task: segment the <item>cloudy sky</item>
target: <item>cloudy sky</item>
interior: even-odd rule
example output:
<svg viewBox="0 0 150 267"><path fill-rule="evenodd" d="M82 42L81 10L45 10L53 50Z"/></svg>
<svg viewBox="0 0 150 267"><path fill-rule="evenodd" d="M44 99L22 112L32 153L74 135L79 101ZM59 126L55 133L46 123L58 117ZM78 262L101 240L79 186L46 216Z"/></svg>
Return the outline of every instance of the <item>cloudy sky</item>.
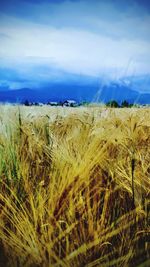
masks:
<svg viewBox="0 0 150 267"><path fill-rule="evenodd" d="M49 82L55 80L62 80L67 79L68 75L80 75L78 76L86 75L94 77L107 77L115 79L124 76L150 74L150 1L142 0L107 0L103 1L97 0L0 0L0 86L4 88L19 88L23 86L38 86L44 82Z"/></svg>

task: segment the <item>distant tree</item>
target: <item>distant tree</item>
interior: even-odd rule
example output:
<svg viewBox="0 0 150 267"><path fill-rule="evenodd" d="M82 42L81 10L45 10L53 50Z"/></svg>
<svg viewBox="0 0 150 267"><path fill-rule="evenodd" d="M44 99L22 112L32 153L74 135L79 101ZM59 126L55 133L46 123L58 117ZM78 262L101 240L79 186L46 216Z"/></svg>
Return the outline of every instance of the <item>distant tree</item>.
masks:
<svg viewBox="0 0 150 267"><path fill-rule="evenodd" d="M63 101L59 101L58 105L61 106L63 106Z"/></svg>
<svg viewBox="0 0 150 267"><path fill-rule="evenodd" d="M107 101L106 106L114 108L116 108L120 107L117 101L113 100L108 102Z"/></svg>
<svg viewBox="0 0 150 267"><path fill-rule="evenodd" d="M122 108L127 107L129 107L129 103L125 100L121 103L121 106Z"/></svg>
<svg viewBox="0 0 150 267"><path fill-rule="evenodd" d="M26 106L30 106L30 104L28 100L25 100L23 104Z"/></svg>
<svg viewBox="0 0 150 267"><path fill-rule="evenodd" d="M130 103L132 104L129 104L129 106L130 108L135 106L133 105L135 104Z"/></svg>
<svg viewBox="0 0 150 267"><path fill-rule="evenodd" d="M70 107L75 107L75 104L74 103L70 103Z"/></svg>
<svg viewBox="0 0 150 267"><path fill-rule="evenodd" d="M39 103L37 102L34 103L35 106L39 106Z"/></svg>
<svg viewBox="0 0 150 267"><path fill-rule="evenodd" d="M82 106L89 106L90 103L86 101L84 101L79 104Z"/></svg>

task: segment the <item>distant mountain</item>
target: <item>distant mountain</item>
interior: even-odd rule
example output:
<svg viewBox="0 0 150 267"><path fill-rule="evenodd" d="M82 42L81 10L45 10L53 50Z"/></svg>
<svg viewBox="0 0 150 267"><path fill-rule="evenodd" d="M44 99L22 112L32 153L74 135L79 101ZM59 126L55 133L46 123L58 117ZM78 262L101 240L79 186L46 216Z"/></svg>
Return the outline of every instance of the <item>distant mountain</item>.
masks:
<svg viewBox="0 0 150 267"><path fill-rule="evenodd" d="M140 93L137 91L132 89L129 85L124 82L119 81L117 82L109 82L106 86L106 84L102 85L95 82L87 84L82 83L82 84L62 83L50 84L49 86L39 89L33 89L25 88L16 90L0 91L0 102L20 103L26 100L33 102L41 102L45 103L49 101L63 101L67 99L73 99L79 102L85 101L92 102L96 101L105 103L111 100L116 100L119 104L126 99L129 103L150 104L150 93Z"/></svg>
<svg viewBox="0 0 150 267"><path fill-rule="evenodd" d="M116 83L113 82L108 85L102 87L100 95L100 100L105 103L112 100L116 100L119 104L120 103L125 100L126 100L130 103L140 103L138 102L139 96L140 94L136 91L131 89L123 84L119 83L120 84ZM149 103L150 101L150 94L149 96Z"/></svg>
<svg viewBox="0 0 150 267"><path fill-rule="evenodd" d="M133 89L141 93L150 93L150 75L148 74L143 75L131 76L130 76L122 78L122 82L123 82L127 85L131 87Z"/></svg>
<svg viewBox="0 0 150 267"><path fill-rule="evenodd" d="M146 94L141 94L140 93L139 98L137 102L137 103L146 104L150 104L150 94L148 93L144 93Z"/></svg>
<svg viewBox="0 0 150 267"><path fill-rule="evenodd" d="M95 95L98 89L99 88L95 85L88 85L60 84L56 83L58 84L53 84L49 85L49 87L36 90L26 88L15 90L4 91L0 91L0 102L7 102L16 103L14 102L20 103L25 101L26 100L33 102L43 102L45 103L49 101L63 101L67 99L73 99L79 102L84 101L92 101L93 95Z"/></svg>
<svg viewBox="0 0 150 267"><path fill-rule="evenodd" d="M0 65L0 102L9 102L13 103L18 102L18 103L23 102L26 100L33 102L63 101L67 99L73 99L79 102L85 101L92 102L97 102L97 101L106 103L111 100L115 100L120 103L125 100L131 103L135 103L144 104L150 103L150 74L126 76L127 77L122 77L116 81L111 80L111 78L104 75L105 76L100 77L74 73L66 72L60 68L54 67L45 66L38 64L35 69L31 66L29 74L28 73L13 69L13 66L8 68L2 67Z"/></svg>

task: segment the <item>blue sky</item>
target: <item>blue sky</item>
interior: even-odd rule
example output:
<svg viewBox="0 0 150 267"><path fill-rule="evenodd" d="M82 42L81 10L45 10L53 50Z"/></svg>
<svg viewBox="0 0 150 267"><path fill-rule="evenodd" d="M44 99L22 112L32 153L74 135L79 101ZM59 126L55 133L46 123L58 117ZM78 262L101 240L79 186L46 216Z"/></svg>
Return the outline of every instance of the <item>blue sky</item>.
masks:
<svg viewBox="0 0 150 267"><path fill-rule="evenodd" d="M57 80L58 81L68 79L69 73L80 76L87 75L94 77L105 77L109 79L117 79L123 76L150 74L150 32L149 28L150 22L150 1L130 0L123 1L115 0L107 0L103 1L93 0L57 0L53 1L47 0L1 0L0 5L0 86L13 89L25 86L30 87L34 86L38 88L41 84Z"/></svg>

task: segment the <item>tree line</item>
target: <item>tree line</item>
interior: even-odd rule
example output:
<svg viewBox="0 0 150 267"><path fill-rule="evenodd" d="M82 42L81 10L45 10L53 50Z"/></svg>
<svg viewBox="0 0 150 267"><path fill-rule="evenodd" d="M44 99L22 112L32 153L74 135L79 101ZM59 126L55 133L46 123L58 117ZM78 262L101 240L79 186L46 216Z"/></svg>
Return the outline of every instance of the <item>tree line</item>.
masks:
<svg viewBox="0 0 150 267"><path fill-rule="evenodd" d="M133 104L127 103L129 102L125 100L121 102L123 103L119 104L116 100L112 100L108 102L107 101L106 106L116 108L122 107L120 108L126 108L134 106Z"/></svg>
<svg viewBox="0 0 150 267"><path fill-rule="evenodd" d="M125 100L120 104L115 100L112 100L106 103L107 108L108 107L117 108L129 108L134 106L134 104L132 104ZM26 106L31 106L33 105L37 106L40 104L37 102L31 103L30 101L26 100L25 101L21 103ZM85 105L87 106L91 104L90 102L83 102L79 104L77 105L79 106L83 106L81 105L85 106ZM62 103L61 102L56 104L59 106L62 106ZM47 105L53 105L49 103L51 102L48 102Z"/></svg>

